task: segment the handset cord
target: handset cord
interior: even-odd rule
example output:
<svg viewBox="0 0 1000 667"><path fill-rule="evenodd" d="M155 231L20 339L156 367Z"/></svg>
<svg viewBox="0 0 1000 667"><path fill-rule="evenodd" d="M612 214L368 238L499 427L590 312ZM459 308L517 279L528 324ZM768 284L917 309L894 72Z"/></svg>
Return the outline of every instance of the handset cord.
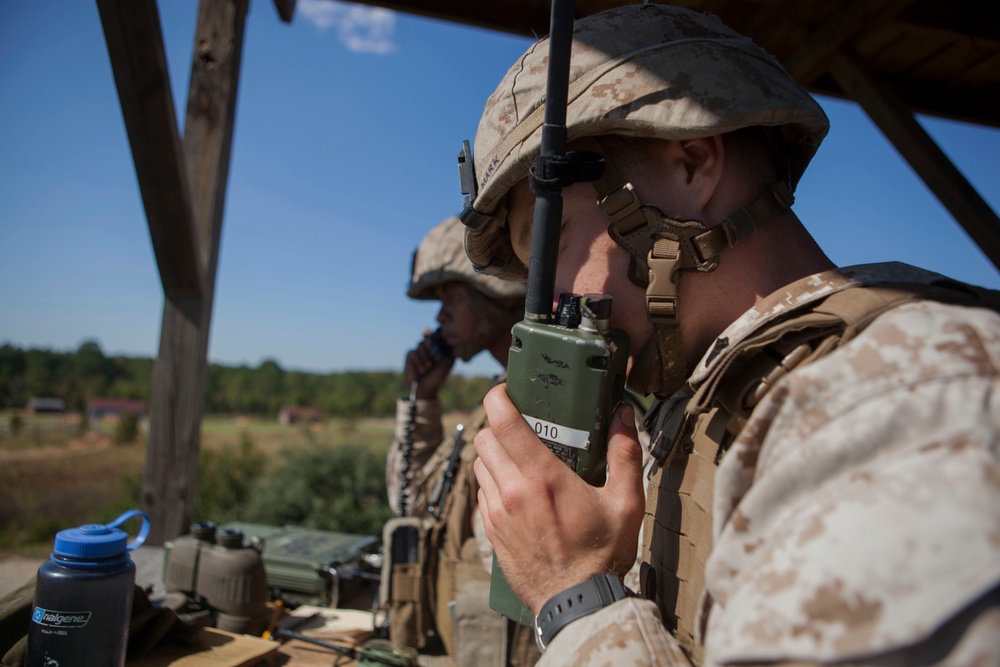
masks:
<svg viewBox="0 0 1000 667"><path fill-rule="evenodd" d="M415 380L411 386L407 416L407 422L402 430L401 437L401 448L402 462L399 475L400 486L398 502L398 516L407 516L408 498L407 494L410 482L410 471L412 463L412 453L414 446L413 437L416 419L416 394L419 380Z"/></svg>

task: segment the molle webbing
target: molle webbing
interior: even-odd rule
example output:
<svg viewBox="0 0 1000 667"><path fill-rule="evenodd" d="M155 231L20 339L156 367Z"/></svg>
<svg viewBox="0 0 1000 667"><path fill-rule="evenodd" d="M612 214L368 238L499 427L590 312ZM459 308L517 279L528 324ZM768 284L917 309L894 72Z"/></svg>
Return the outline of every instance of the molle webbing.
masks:
<svg viewBox="0 0 1000 667"><path fill-rule="evenodd" d="M705 588L705 564L712 550L712 519L714 479L724 434L724 419L721 412L714 410L700 416L691 435L682 445L682 451L668 468L659 468L650 483L644 527L643 561L650 563L657 573L653 590L643 590L643 594L655 600L667 626L674 634L683 650L698 664L702 660L701 631L698 626L705 620L708 608L703 609L702 599Z"/></svg>
<svg viewBox="0 0 1000 667"><path fill-rule="evenodd" d="M460 652L453 626L452 611L449 606L466 583L474 580L489 581L489 576L482 567L478 549L472 529L472 514L477 511L477 490L473 466L476 457L472 439L486 424L485 410L480 405L470 419L466 441L462 447L459 463L452 488L446 499L439 520L433 521L428 543L426 576L431 597L430 606L433 611L435 627L447 652L454 657Z"/></svg>
<svg viewBox="0 0 1000 667"><path fill-rule="evenodd" d="M451 455L457 446L459 455L449 492L440 496L440 510L436 516L427 511L420 517L396 518L389 523L416 527L418 535L416 563L393 563L388 551L383 577L391 576L391 586L387 601L390 612L390 640L428 652L440 651L442 647L452 656L458 655L462 649L454 631L451 604L466 584L479 581L489 582L489 575L483 568L473 529L473 516L477 510L476 496L478 490L473 469L476 456L472 440L475 434L486 425L485 409L480 405L467 422L464 444L448 438L439 444L439 449L425 467L434 469L421 482L421 498L433 498L441 477L452 463ZM385 537L385 544L392 544L391 538Z"/></svg>

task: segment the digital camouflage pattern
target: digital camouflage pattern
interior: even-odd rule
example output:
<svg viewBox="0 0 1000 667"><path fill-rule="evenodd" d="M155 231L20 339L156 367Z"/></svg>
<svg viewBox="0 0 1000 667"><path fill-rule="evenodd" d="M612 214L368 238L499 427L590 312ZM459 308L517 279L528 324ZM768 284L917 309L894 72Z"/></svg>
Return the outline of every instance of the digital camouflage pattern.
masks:
<svg viewBox="0 0 1000 667"><path fill-rule="evenodd" d="M389 504L395 514L399 516L399 502L401 486L400 474L403 464L402 443L407 436L412 439L411 468L413 477L407 487L407 516L423 516L427 510L427 495L445 466L454 440L454 436L444 437L440 403L436 400L416 400L414 410L409 399L398 399L394 439L387 457L386 480ZM472 517L472 530L478 545L479 561L487 575L492 570L493 548L486 535L481 515L477 510ZM474 454L473 442L476 434L486 425L485 410L480 405L465 422L463 437L470 451ZM641 419L643 407L631 392L626 392L625 398L633 407L638 423ZM638 589L638 564L626 576L625 585ZM638 437L644 448L648 448L649 434L637 423ZM646 454L643 460L644 470L648 470L652 459ZM403 431L413 423L412 433L408 436ZM474 477L469 481L475 485Z"/></svg>
<svg viewBox="0 0 1000 667"><path fill-rule="evenodd" d="M466 256L464 250L464 227L457 216L451 216L435 226L425 237L413 255L410 282L407 293L410 298L425 300L438 299L435 287L450 282L465 283L491 299L503 299L523 297L525 293L525 285L515 282L504 281L494 277L477 272Z"/></svg>
<svg viewBox="0 0 1000 667"><path fill-rule="evenodd" d="M901 305L878 317L854 339L817 361L792 371L767 393L720 462L714 481L712 534L714 546L707 563L704 629L697 636L707 665L781 663L1000 665L1000 315L993 311L922 300ZM663 626L654 603L629 598L568 625L550 644L539 665L688 665L688 657ZM716 345L725 348L765 329L784 312L849 287L894 282L928 283L941 277L903 264L879 264L830 271L805 278L765 298L721 334ZM695 390L722 356L708 352L690 380Z"/></svg>
<svg viewBox="0 0 1000 667"><path fill-rule="evenodd" d="M466 664L501 665L523 645L530 651L517 667L533 664L539 653L528 635L514 640L514 649L508 649L506 622L488 608L489 564L493 553L477 508L477 484L471 467L476 454L471 442L487 420L481 406L465 423L464 442L451 487L434 516L427 509L437 482L442 479L457 441L454 434L444 435L439 400L401 399L397 404L396 433L387 457L386 478L389 504L398 516L403 489L402 470L408 470L405 486L406 516L420 517L423 526L418 567L407 567L407 580L416 588L393 602L399 620L399 640L424 648L431 629L449 655L435 657L435 664ZM454 215L437 224L424 238L413 256L408 297L427 300L443 298L438 288L449 283L465 284L470 290L462 308L470 308L477 322L473 337L452 347L453 357L467 361L485 348L485 341L493 340L498 333L509 333L509 327L523 316L524 285L477 273L464 253L464 227Z"/></svg>
<svg viewBox="0 0 1000 667"><path fill-rule="evenodd" d="M567 107L567 142L587 136L616 135L670 139L686 139L712 136L750 126L774 127L778 152L787 159L792 189L828 130L828 120L819 105L785 71L774 58L713 16L666 5L635 4L606 11L575 21ZM535 43L510 70L487 101L475 138L474 159L479 189L472 207L478 212L494 217L484 228L467 231L466 250L474 265L503 277L524 279L527 272L511 251L506 225L505 197L510 189L524 178L540 150L548 56L548 39Z"/></svg>

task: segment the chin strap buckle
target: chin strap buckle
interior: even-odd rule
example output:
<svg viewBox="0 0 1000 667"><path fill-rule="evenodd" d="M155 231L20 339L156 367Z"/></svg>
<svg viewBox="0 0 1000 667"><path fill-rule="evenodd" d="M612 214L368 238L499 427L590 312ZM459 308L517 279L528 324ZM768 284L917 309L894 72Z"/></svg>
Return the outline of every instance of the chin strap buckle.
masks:
<svg viewBox="0 0 1000 667"><path fill-rule="evenodd" d="M647 262L649 269L649 282L646 293L647 318L656 324L676 325L678 320L677 304L678 294L678 286L675 280L676 273L680 268L682 254L680 241L669 238L661 238L656 240L647 257Z"/></svg>

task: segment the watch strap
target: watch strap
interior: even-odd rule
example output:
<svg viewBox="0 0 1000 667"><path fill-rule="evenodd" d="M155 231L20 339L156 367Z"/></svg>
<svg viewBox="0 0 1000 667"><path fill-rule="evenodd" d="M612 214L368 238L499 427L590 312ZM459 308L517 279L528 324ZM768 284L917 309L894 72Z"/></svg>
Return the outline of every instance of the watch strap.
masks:
<svg viewBox="0 0 1000 667"><path fill-rule="evenodd" d="M630 595L619 577L612 574L600 573L592 575L585 581L568 588L554 596L543 605L535 619L535 635L537 647L543 652L552 639L569 623L599 610Z"/></svg>

